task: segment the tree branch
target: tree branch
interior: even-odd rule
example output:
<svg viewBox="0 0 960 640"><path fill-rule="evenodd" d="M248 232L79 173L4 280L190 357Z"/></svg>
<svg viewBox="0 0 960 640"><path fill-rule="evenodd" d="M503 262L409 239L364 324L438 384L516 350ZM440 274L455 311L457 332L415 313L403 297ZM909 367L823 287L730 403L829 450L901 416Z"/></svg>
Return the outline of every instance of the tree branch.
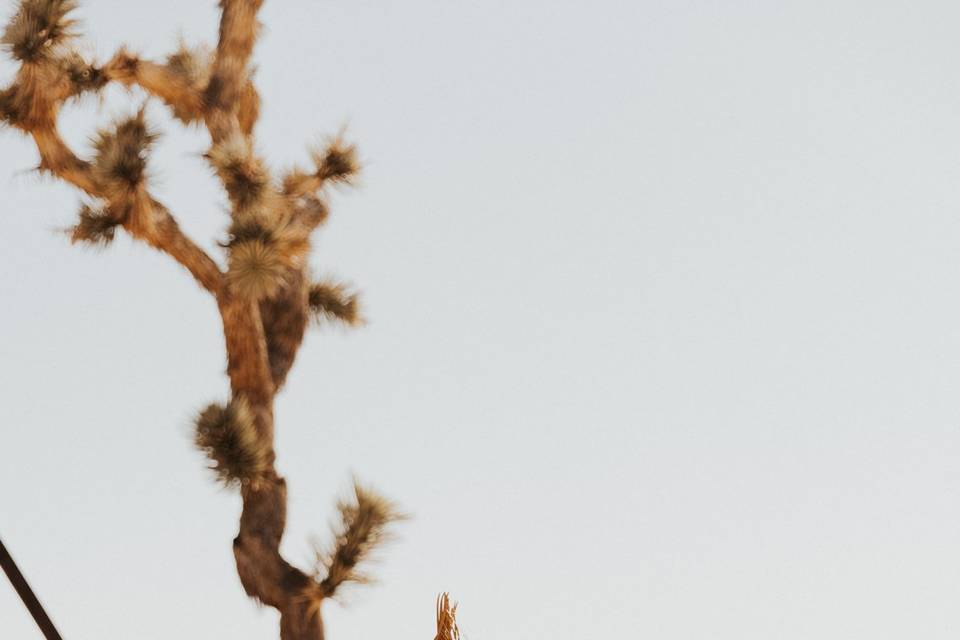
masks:
<svg viewBox="0 0 960 640"><path fill-rule="evenodd" d="M169 57L165 64L142 59L123 48L103 67L104 76L108 79L129 86L136 84L149 94L162 100L171 110L176 118L187 124L203 123L207 109L205 100L212 73L212 63L205 51L189 49L182 44L180 49ZM260 98L254 85L248 78L243 85L238 97L237 116L241 131L246 135L250 134L259 116Z"/></svg>
<svg viewBox="0 0 960 640"><path fill-rule="evenodd" d="M144 214L152 220L152 226L139 228L126 222L124 226L132 236L169 255L187 269L204 288L216 295L222 288L223 277L219 268L209 255L186 236L168 209L152 197L147 196L146 201L149 210ZM92 197L110 199L95 178L90 163L79 159L67 145L53 126L34 128L30 131L41 157L41 168L52 173L67 182L79 188Z"/></svg>
<svg viewBox="0 0 960 640"><path fill-rule="evenodd" d="M178 73L170 66L141 59L122 48L104 67L104 73L111 80L117 81L127 86L137 84L149 94L160 99L169 106L177 118L188 124L201 120L203 115L203 98L201 90L192 83L190 77L183 73Z"/></svg>
<svg viewBox="0 0 960 640"><path fill-rule="evenodd" d="M218 43L213 61L210 79L205 91L204 102L207 110L206 119L214 143L226 138L236 129L244 130L240 123L239 114L243 88L248 82L249 71L248 64L256 39L258 25L256 16L263 0L221 0L220 4L222 9ZM247 97L247 113L252 99ZM252 121L246 128L252 130Z"/></svg>
<svg viewBox="0 0 960 640"><path fill-rule="evenodd" d="M255 408L270 409L275 390L268 361L266 340L257 302L251 299L233 295L227 291L223 291L218 299L219 308L223 321L228 363L228 374L234 395L244 395ZM262 437L266 437L272 446L272 419L268 427L263 429Z"/></svg>

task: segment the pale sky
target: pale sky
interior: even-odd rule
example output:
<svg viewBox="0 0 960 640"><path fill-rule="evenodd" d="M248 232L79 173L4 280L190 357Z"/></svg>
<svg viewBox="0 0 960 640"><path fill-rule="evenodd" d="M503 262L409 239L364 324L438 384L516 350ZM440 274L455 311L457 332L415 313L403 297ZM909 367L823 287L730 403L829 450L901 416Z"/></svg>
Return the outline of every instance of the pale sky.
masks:
<svg viewBox="0 0 960 640"><path fill-rule="evenodd" d="M291 488L285 554L305 565L311 535L326 533L335 502L354 472L414 514L374 570L381 581L325 608L329 639L432 639L434 596L447 589L458 599L467 640L632 638L658 640L956 639L960 629L960 6L948 1L656 1L267 0L261 16L267 27L255 55L264 104L259 147L277 169L306 160L306 144L347 124L367 163L362 188L336 195L331 223L318 236L316 270L348 278L364 290L370 324L360 331L318 330L310 335L277 406L278 463ZM37 152L22 135L0 133L0 429L0 532L67 640L209 638L276 639L278 615L243 596L230 551L240 509L237 495L217 488L190 440L192 413L227 394L220 326L213 303L177 264L125 238L101 253L71 246L56 230L70 224L80 201L75 190L30 174ZM178 34L213 42L216 2L84 0L79 16L102 58L125 41L155 58L171 50ZM212 250L226 223L224 198L201 158L207 137L179 129L158 104L149 111L166 134L152 164L156 192L190 232ZM63 115L64 133L79 146L108 118L134 109L140 98L111 90L98 117L92 99ZM0 580L0 639L41 637L7 582Z"/></svg>

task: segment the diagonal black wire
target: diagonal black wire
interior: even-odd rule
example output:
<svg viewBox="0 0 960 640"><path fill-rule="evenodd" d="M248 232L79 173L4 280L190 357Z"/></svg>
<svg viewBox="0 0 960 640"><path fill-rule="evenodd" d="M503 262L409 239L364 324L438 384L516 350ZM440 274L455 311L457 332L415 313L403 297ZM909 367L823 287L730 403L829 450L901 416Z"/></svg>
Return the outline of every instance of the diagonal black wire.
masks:
<svg viewBox="0 0 960 640"><path fill-rule="evenodd" d="M13 586L24 603L47 640L62 640L55 627L7 550L0 539L0 564Z"/></svg>

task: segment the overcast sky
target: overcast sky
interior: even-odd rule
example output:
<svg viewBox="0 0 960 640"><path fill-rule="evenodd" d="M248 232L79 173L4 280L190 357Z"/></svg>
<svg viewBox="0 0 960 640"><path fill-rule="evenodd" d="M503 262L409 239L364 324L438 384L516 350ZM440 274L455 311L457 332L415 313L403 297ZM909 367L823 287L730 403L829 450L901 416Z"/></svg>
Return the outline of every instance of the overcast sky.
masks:
<svg viewBox="0 0 960 640"><path fill-rule="evenodd" d="M958 4L932 1L436 0L267 1L261 15L266 27L255 56L264 103L258 146L278 169L306 159L306 144L347 124L367 163L362 188L336 195L331 223L318 236L315 268L359 284L371 324L358 331L322 330L311 333L277 406L278 463L291 488L285 554L305 565L311 536L326 533L335 502L355 472L414 514L376 568L380 583L325 607L329 638L432 639L434 596L443 589L454 593L468 640L627 638L662 640L955 639L960 631L960 50ZM67 639L276 638L277 615L246 600L236 575L231 549L240 498L216 487L189 439L191 414L228 393L216 307L176 263L124 238L102 253L71 247L57 230L70 224L80 199L72 189L30 174L37 152L21 135L0 133L0 532ZM212 42L218 17L214 0L84 1L80 13L93 50L105 58L124 41L157 58L172 49L177 35ZM212 252L226 222L224 197L200 157L207 137L175 127L158 104L149 113L167 133L152 163L157 195ZM97 125L136 107L140 98L111 90L98 116L94 100L69 109L61 121L66 137L81 147ZM10 586L0 579L0 636L14 640L40 638Z"/></svg>

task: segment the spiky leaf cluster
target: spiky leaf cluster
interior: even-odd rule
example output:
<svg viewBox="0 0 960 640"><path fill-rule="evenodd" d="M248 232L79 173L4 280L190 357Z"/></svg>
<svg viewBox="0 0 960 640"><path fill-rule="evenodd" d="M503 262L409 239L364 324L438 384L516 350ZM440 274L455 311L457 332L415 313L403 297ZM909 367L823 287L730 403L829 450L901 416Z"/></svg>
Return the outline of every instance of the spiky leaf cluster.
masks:
<svg viewBox="0 0 960 640"><path fill-rule="evenodd" d="M145 179L148 151L158 137L147 125L142 109L136 115L119 121L113 128L100 131L94 140L95 158L93 164L94 176L109 198L118 198L131 194Z"/></svg>
<svg viewBox="0 0 960 640"><path fill-rule="evenodd" d="M189 47L185 42L181 41L177 50L167 57L166 65L169 70L186 82L188 86L199 90L206 86L209 81L211 69L211 52L209 48L204 46Z"/></svg>
<svg viewBox="0 0 960 640"><path fill-rule="evenodd" d="M443 593L438 597L437 604L437 633L434 640L460 640L461 637L460 632L456 619L457 607L456 603L451 604L448 593Z"/></svg>
<svg viewBox="0 0 960 640"><path fill-rule="evenodd" d="M108 207L98 208L83 204L79 213L77 224L70 229L71 243L83 243L94 246L105 246L111 243L114 238L116 229L122 222L122 218L118 216Z"/></svg>
<svg viewBox="0 0 960 640"><path fill-rule="evenodd" d="M75 52L70 52L57 59L58 64L70 82L72 95L76 96L87 92L100 90L106 84L108 79L102 69L94 65Z"/></svg>
<svg viewBox="0 0 960 640"><path fill-rule="evenodd" d="M334 542L328 549L316 548L317 560L315 570L318 578L324 576L318 582L324 597L331 597L341 585L347 582L366 583L370 578L358 570L358 565L369 557L375 548L389 538L388 525L405 518L389 500L355 482L352 498L339 501L337 506L341 519L334 529Z"/></svg>
<svg viewBox="0 0 960 640"><path fill-rule="evenodd" d="M222 483L227 486L252 482L262 476L270 467L268 446L258 434L253 414L247 402L242 398L235 398L225 406L217 404L211 404L200 413L196 420L195 445L206 454L211 463L211 468Z"/></svg>
<svg viewBox="0 0 960 640"><path fill-rule="evenodd" d="M16 81L0 93L0 117L8 124L27 132L54 127L57 114L63 101L100 89L107 83L102 71L75 52L63 52L38 65L22 65Z"/></svg>
<svg viewBox="0 0 960 640"><path fill-rule="evenodd" d="M165 68L176 79L176 83L191 93L199 95L207 85L210 79L212 58L211 51L204 46L189 47L185 42L181 41L177 50L166 58ZM202 119L202 111L196 109L191 100L183 101L169 98L165 100L172 111L175 118L188 125L201 123Z"/></svg>
<svg viewBox="0 0 960 640"><path fill-rule="evenodd" d="M324 183L331 182L350 183L358 173L360 168L356 145L346 143L343 138L338 136L329 142L325 148L315 150L312 155L316 170L316 177Z"/></svg>
<svg viewBox="0 0 960 640"><path fill-rule="evenodd" d="M75 35L73 31L76 21L69 18L68 14L78 6L75 0L21 0L18 10L6 27L0 41L11 53L14 58L26 63L34 63L51 57L58 47Z"/></svg>
<svg viewBox="0 0 960 640"><path fill-rule="evenodd" d="M264 208L269 205L271 183L270 177L261 160L254 152L250 140L242 135L238 134L229 137L212 147L206 157L223 183L233 207L235 218L264 217Z"/></svg>
<svg viewBox="0 0 960 640"><path fill-rule="evenodd" d="M301 268L309 247L309 229L292 221L288 208L276 190L262 161L254 152L250 140L245 136L238 134L227 138L213 147L207 155L208 160L222 181L232 204L228 262L228 281L232 289L239 294L256 299L270 298L286 284L293 272Z"/></svg>
<svg viewBox="0 0 960 640"><path fill-rule="evenodd" d="M301 170L294 170L284 177L283 184L284 192L289 195L299 196L316 191L329 184L351 184L358 174L360 167L356 146L345 142L342 136L337 136L327 142L326 146L314 148L310 153L315 167L312 173L305 172Z"/></svg>
<svg viewBox="0 0 960 640"><path fill-rule="evenodd" d="M309 289L308 300L309 308L313 317L318 322L335 320L351 326L360 325L363 321L360 311L359 296L353 292L344 284L332 281L320 281L312 284Z"/></svg>

